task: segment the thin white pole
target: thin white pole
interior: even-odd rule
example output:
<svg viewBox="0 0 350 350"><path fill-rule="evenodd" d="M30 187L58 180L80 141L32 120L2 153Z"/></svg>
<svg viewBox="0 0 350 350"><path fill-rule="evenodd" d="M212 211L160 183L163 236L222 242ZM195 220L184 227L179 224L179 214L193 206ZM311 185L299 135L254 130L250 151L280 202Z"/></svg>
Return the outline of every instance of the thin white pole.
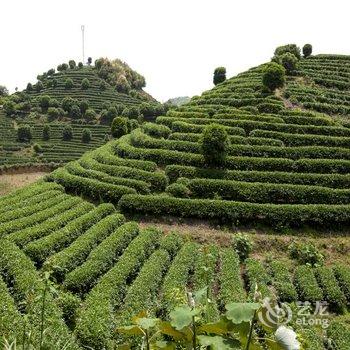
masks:
<svg viewBox="0 0 350 350"><path fill-rule="evenodd" d="M82 54L83 59L82 61L84 65L85 63L85 41L84 34L85 26L83 25L81 26L82 36Z"/></svg>

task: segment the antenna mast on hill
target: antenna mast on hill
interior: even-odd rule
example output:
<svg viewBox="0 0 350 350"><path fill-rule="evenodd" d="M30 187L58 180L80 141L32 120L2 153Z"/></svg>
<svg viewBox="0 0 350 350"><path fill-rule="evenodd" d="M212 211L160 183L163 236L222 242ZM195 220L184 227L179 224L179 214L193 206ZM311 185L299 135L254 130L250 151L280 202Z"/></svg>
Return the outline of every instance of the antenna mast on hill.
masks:
<svg viewBox="0 0 350 350"><path fill-rule="evenodd" d="M83 25L81 25L82 37L82 61L84 65L85 62L85 26Z"/></svg>

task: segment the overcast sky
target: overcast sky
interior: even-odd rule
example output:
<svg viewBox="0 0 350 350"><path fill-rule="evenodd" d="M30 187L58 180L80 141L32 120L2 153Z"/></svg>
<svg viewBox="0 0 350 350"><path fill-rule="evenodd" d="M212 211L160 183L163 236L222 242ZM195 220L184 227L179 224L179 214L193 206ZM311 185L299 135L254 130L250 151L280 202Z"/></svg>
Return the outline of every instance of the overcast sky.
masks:
<svg viewBox="0 0 350 350"><path fill-rule="evenodd" d="M296 43L301 46L308 41L314 46L314 53L333 53L350 54L349 25L349 1L335 0L331 1L231 0L97 0L58 0L13 0L1 2L0 13L0 85L6 85L12 92L15 87L24 88L29 81L34 83L38 74L71 59L82 60L81 37L81 25L85 24L86 42L86 55L95 59L102 56L122 59L146 78L146 91L161 101L178 96L192 96L212 87L212 74L215 66L225 66L229 77L270 59L276 46L287 43Z"/></svg>

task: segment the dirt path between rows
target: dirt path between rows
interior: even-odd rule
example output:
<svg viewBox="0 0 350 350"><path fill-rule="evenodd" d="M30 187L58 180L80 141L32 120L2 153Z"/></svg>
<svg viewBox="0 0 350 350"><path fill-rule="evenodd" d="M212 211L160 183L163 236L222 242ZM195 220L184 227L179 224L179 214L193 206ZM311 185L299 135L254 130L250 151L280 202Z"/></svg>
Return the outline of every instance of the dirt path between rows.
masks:
<svg viewBox="0 0 350 350"><path fill-rule="evenodd" d="M44 171L34 171L34 172L7 174L1 174L0 177L0 195L4 195L9 193L12 191L25 186L34 182L38 180L48 173Z"/></svg>

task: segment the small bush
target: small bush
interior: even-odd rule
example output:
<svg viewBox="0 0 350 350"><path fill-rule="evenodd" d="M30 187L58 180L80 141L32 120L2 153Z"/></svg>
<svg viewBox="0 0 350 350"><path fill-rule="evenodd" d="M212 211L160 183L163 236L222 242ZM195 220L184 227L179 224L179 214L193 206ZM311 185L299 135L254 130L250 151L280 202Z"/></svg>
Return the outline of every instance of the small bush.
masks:
<svg viewBox="0 0 350 350"><path fill-rule="evenodd" d="M8 101L4 103L4 107L3 107L7 116L10 116L14 114L15 112L15 106L16 106L14 102L12 101Z"/></svg>
<svg viewBox="0 0 350 350"><path fill-rule="evenodd" d="M87 89L90 87L90 83L88 79L86 78L84 78L81 83L81 85L82 89L86 90Z"/></svg>
<svg viewBox="0 0 350 350"><path fill-rule="evenodd" d="M48 114L49 120L52 121L58 118L59 116L59 109L54 107L49 107L47 112Z"/></svg>
<svg viewBox="0 0 350 350"><path fill-rule="evenodd" d="M276 56L281 56L286 53L290 53L294 55L298 60L301 58L300 49L297 45L293 44L288 44L286 45L277 47L274 54L276 58Z"/></svg>
<svg viewBox="0 0 350 350"><path fill-rule="evenodd" d="M285 74L286 72L284 67L277 63L273 62L269 63L268 63L264 69L262 80L264 86L268 88L270 91L274 91L277 88L283 87L283 86L285 82Z"/></svg>
<svg viewBox="0 0 350 350"><path fill-rule="evenodd" d="M44 87L42 82L40 81L39 81L35 84L35 88L36 92L41 92L39 91L43 90Z"/></svg>
<svg viewBox="0 0 350 350"><path fill-rule="evenodd" d="M216 166L220 165L224 162L229 144L228 136L227 132L223 126L216 124L211 124L206 126L203 132L201 139L201 150L207 164L210 165Z"/></svg>
<svg viewBox="0 0 350 350"><path fill-rule="evenodd" d="M303 54L305 58L309 57L312 53L312 45L310 44L305 44L303 47L302 52L303 50Z"/></svg>
<svg viewBox="0 0 350 350"><path fill-rule="evenodd" d="M44 124L43 131L43 136L42 134L43 140L48 141L50 138L51 134L51 130L49 125L47 123L45 126Z"/></svg>
<svg viewBox="0 0 350 350"><path fill-rule="evenodd" d="M39 101L39 105L41 108L43 112L47 111L48 107L49 108L51 100L50 96L46 95L42 95L44 96L40 96Z"/></svg>
<svg viewBox="0 0 350 350"><path fill-rule="evenodd" d="M92 137L91 130L89 129L84 129L82 133L82 142L87 143L89 143L91 141Z"/></svg>
<svg viewBox="0 0 350 350"><path fill-rule="evenodd" d="M190 195L190 189L183 184L179 183L173 183L166 188L166 192L171 195L175 197L184 198L188 198Z"/></svg>
<svg viewBox="0 0 350 350"><path fill-rule="evenodd" d="M28 125L20 125L17 131L17 135L18 141L23 142L29 142L32 138L32 128Z"/></svg>
<svg viewBox="0 0 350 350"><path fill-rule="evenodd" d="M68 141L70 141L73 137L73 130L71 126L70 125L66 125L63 130L62 132L62 136L63 140Z"/></svg>
<svg viewBox="0 0 350 350"><path fill-rule="evenodd" d="M78 105L74 104L71 108L69 114L71 118L78 119L81 117L81 113L80 108Z"/></svg>
<svg viewBox="0 0 350 350"><path fill-rule="evenodd" d="M80 110L82 115L84 115L88 109L89 107L89 102L86 100L81 100L79 104Z"/></svg>
<svg viewBox="0 0 350 350"><path fill-rule="evenodd" d="M289 74L289 75L294 73L297 67L298 59L291 53L287 52L280 56L280 62L282 66L286 69L287 74Z"/></svg>
<svg viewBox="0 0 350 350"><path fill-rule="evenodd" d="M323 264L324 257L322 253L318 251L318 249L312 244L299 243L293 242L288 248L290 256L294 259L299 261L302 264L307 264L313 266L319 266Z"/></svg>
<svg viewBox="0 0 350 350"><path fill-rule="evenodd" d="M214 85L216 85L225 81L226 79L226 68L224 67L218 67L214 70L214 74L213 81Z"/></svg>
<svg viewBox="0 0 350 350"><path fill-rule="evenodd" d="M253 244L249 237L249 236L246 235L241 233L237 233L233 238L233 247L237 253L239 257L241 262L245 261L249 256L252 250L253 246Z"/></svg>
<svg viewBox="0 0 350 350"><path fill-rule="evenodd" d="M128 121L126 118L120 117L116 117L115 119L114 117L111 127L111 132L113 136L113 137L118 138L128 133Z"/></svg>
<svg viewBox="0 0 350 350"><path fill-rule="evenodd" d="M94 121L92 120L96 119L96 112L92 109L87 109L84 115L85 120L88 121Z"/></svg>
<svg viewBox="0 0 350 350"><path fill-rule="evenodd" d="M74 84L72 79L71 78L67 78L65 82L65 89L68 89L66 90L73 88Z"/></svg>
<svg viewBox="0 0 350 350"><path fill-rule="evenodd" d="M76 62L74 60L70 60L68 64L69 64L69 68L72 69L76 68Z"/></svg>
<svg viewBox="0 0 350 350"><path fill-rule="evenodd" d="M43 150L40 144L36 143L35 143L33 147L34 151L37 153L42 153Z"/></svg>

